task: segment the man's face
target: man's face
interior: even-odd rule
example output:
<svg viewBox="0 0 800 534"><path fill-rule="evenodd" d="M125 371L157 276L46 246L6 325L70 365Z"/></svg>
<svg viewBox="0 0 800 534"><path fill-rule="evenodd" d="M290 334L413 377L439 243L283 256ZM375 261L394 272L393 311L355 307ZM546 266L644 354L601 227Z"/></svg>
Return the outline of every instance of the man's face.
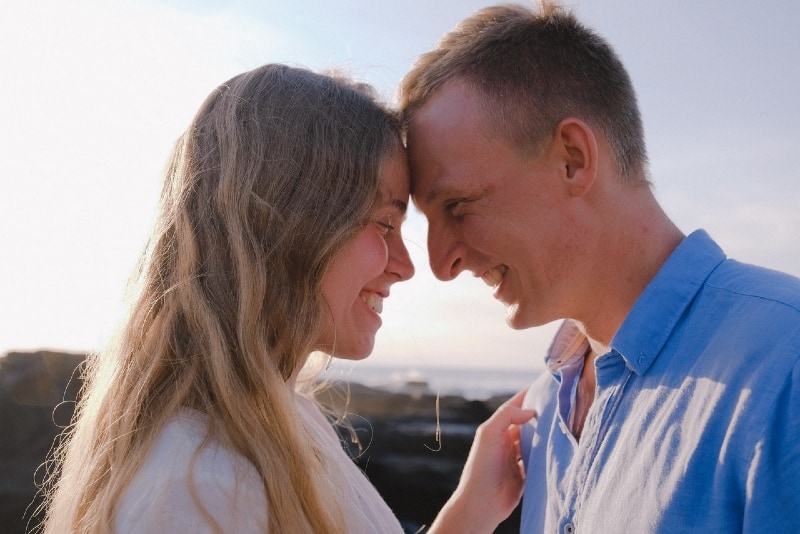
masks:
<svg viewBox="0 0 800 534"><path fill-rule="evenodd" d="M465 83L455 80L438 89L413 118L407 130L413 200L429 221L428 245L431 267L436 277L447 282L466 269L495 288L494 297L506 304L508 324L517 329L540 325L569 315L575 296L570 281L574 263L580 256L579 236L571 223L575 208L563 180L564 164L554 143L535 157L526 156L504 139L489 134L481 125L480 97Z"/></svg>

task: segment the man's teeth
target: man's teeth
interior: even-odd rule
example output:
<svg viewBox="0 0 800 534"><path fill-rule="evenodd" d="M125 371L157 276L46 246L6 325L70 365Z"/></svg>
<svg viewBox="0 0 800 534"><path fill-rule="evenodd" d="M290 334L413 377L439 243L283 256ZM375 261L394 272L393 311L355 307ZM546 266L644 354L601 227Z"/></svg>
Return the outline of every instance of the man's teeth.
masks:
<svg viewBox="0 0 800 534"><path fill-rule="evenodd" d="M383 298L375 293L369 293L371 294L361 296L361 300L367 304L374 312L379 314L382 312L383 304Z"/></svg>
<svg viewBox="0 0 800 534"><path fill-rule="evenodd" d="M485 272L481 277L486 284L492 287L496 287L502 280L508 269L508 266L502 265L491 269Z"/></svg>

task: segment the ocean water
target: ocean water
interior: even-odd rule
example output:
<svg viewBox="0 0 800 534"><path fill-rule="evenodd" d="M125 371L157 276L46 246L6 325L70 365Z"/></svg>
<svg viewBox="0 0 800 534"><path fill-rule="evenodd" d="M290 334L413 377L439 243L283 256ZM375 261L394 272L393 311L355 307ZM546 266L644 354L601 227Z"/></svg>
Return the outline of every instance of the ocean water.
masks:
<svg viewBox="0 0 800 534"><path fill-rule="evenodd" d="M384 365L365 362L354 362L334 360L330 368L321 374L321 378L328 380L345 380L393 392L430 393L444 395L459 395L471 400L484 400L493 396L513 394L530 385L543 370L539 368L521 369L464 368L450 367Z"/></svg>

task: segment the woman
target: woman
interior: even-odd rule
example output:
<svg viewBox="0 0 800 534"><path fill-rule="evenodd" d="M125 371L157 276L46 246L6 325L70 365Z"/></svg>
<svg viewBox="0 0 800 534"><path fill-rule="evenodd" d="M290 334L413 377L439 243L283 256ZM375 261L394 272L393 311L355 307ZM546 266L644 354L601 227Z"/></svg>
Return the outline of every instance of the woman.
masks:
<svg viewBox="0 0 800 534"><path fill-rule="evenodd" d="M111 350L90 358L76 422L57 457L62 470L48 504L45 532L402 532L401 526L369 482L344 453L330 424L303 390L312 352L359 360L370 355L381 320L379 315L393 283L411 278L414 270L399 232L409 197L408 169L395 117L377 104L364 86L280 65L268 65L230 79L211 94L176 145L167 170L158 221L137 274L136 292L130 315ZM510 418L504 415L487 448L494 477L517 460ZM460 504L472 501L459 495L438 522L446 529L463 518Z"/></svg>

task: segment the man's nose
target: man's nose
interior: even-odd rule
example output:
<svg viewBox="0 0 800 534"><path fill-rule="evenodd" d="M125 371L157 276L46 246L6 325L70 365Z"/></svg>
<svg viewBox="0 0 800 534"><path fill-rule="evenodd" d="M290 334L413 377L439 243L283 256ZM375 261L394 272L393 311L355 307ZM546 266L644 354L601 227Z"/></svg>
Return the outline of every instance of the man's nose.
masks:
<svg viewBox="0 0 800 534"><path fill-rule="evenodd" d="M437 279L444 281L450 281L457 277L465 268L464 262L465 256L465 247L448 232L442 229L430 225L428 232L428 247L430 266Z"/></svg>

